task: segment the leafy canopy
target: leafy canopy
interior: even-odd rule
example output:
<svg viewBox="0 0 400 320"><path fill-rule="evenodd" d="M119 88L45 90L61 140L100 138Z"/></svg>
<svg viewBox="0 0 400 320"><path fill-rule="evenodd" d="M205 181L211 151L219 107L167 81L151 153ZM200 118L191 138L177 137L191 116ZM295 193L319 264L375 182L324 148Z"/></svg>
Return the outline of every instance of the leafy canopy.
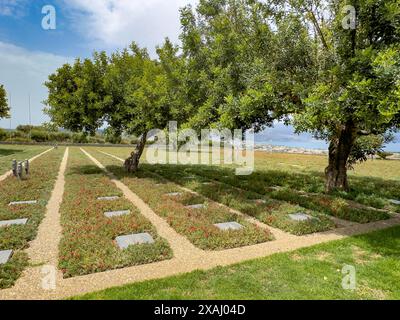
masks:
<svg viewBox="0 0 400 320"><path fill-rule="evenodd" d="M9 108L7 100L7 94L5 90L3 85L0 85L0 119L3 118L8 117L9 115Z"/></svg>

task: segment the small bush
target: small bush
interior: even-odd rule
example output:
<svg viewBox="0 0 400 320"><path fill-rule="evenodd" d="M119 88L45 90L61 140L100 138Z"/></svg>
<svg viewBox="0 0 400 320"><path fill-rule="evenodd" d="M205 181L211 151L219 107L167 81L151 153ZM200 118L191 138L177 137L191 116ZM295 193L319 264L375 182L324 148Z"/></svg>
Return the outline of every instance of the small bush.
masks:
<svg viewBox="0 0 400 320"><path fill-rule="evenodd" d="M32 140L36 142L45 142L49 140L49 137L46 131L33 130L30 135Z"/></svg>
<svg viewBox="0 0 400 320"><path fill-rule="evenodd" d="M4 141L7 139L7 135L8 136L6 131L0 128L0 141Z"/></svg>
<svg viewBox="0 0 400 320"><path fill-rule="evenodd" d="M75 133L72 135L72 139L73 143L88 143L88 139L86 135L82 133Z"/></svg>

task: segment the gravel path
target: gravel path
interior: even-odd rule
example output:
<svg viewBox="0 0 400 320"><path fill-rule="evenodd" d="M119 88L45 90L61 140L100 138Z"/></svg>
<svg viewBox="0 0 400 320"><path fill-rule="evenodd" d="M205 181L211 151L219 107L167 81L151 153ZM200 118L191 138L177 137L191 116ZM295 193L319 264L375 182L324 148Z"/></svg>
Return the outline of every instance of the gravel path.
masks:
<svg viewBox="0 0 400 320"><path fill-rule="evenodd" d="M207 252L196 248L185 238L176 233L165 221L157 215L138 197L105 169L103 165L87 152L82 150L95 164L107 172L115 184L123 191L125 196L140 209L142 214L152 222L161 237L166 238L174 252L174 259L100 273L66 279L62 279L60 273L57 273L57 285L54 291L47 291L40 288L44 277L40 267L30 267L13 288L0 291L0 299L59 299L140 281L156 279L198 270L206 270L219 266L225 266L244 261L267 256L280 252L286 252L330 241L343 239L347 237L400 225L400 215L389 220L360 225L354 225L320 233L300 237L282 234L277 240L251 246L215 252ZM59 203L63 193L65 168L68 154L67 150L65 155L51 200L54 205L48 207L48 213L40 228L38 238L33 242L29 253L32 261L41 261L55 266L57 262L57 248L61 233L59 222Z"/></svg>

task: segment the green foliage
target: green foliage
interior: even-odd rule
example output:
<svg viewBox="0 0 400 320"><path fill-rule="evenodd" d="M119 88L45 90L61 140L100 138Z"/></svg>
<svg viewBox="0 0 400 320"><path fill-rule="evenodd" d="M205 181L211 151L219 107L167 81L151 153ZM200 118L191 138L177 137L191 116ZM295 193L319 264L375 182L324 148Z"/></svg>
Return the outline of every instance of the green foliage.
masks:
<svg viewBox="0 0 400 320"><path fill-rule="evenodd" d="M88 138L87 134L83 133L74 133L72 136L72 142L75 143L88 143Z"/></svg>
<svg viewBox="0 0 400 320"><path fill-rule="evenodd" d="M49 140L49 137L47 132L46 131L36 130L32 130L30 134L30 138L34 141L39 142L45 142Z"/></svg>
<svg viewBox="0 0 400 320"><path fill-rule="evenodd" d="M8 135L6 131L0 128L0 141L2 141L6 140Z"/></svg>
<svg viewBox="0 0 400 320"><path fill-rule="evenodd" d="M178 109L181 105L178 101L176 89L176 78L180 75L174 69L179 60L176 54L178 49L167 40L164 46L158 49L159 61L152 60L145 49L141 49L134 42L129 48L113 54L108 58L104 52L94 54L93 59L78 60L72 65L67 64L58 69L56 73L49 76L49 81L45 83L49 90L49 96L46 102L48 106L45 110L55 124L67 129L78 132L93 133L107 121L110 127L118 135L125 133L139 136L154 128L164 129L175 113L180 114L174 108Z"/></svg>
<svg viewBox="0 0 400 320"><path fill-rule="evenodd" d="M105 131L105 142L113 144L119 144L122 142L122 138L121 134L120 134L116 132L111 128L107 128Z"/></svg>
<svg viewBox="0 0 400 320"><path fill-rule="evenodd" d="M7 98L7 94L5 90L3 85L0 85L0 119L9 116L9 108Z"/></svg>

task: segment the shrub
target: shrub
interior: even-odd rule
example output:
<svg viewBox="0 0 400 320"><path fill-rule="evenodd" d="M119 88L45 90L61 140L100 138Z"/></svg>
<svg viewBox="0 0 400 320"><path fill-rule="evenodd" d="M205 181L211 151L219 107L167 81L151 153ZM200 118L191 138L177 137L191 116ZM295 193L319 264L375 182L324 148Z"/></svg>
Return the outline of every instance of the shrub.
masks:
<svg viewBox="0 0 400 320"><path fill-rule="evenodd" d="M87 143L88 141L88 139L86 135L82 133L75 133L72 135L72 139L73 143Z"/></svg>
<svg viewBox="0 0 400 320"><path fill-rule="evenodd" d="M44 131L34 130L30 133L31 140L38 142L45 142L49 140L49 138L48 133Z"/></svg>
<svg viewBox="0 0 400 320"><path fill-rule="evenodd" d="M6 140L8 135L6 131L0 128L0 141L2 141Z"/></svg>

